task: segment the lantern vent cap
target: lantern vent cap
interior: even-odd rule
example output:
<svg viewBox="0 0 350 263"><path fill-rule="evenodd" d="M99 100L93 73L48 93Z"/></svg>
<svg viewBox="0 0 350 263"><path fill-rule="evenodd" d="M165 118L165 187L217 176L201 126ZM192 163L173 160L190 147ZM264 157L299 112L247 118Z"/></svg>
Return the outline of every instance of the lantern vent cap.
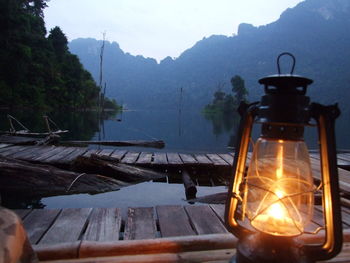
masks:
<svg viewBox="0 0 350 263"><path fill-rule="evenodd" d="M277 75L272 75L259 79L259 83L267 86L282 87L288 85L288 86L297 87L306 87L314 82L313 81L313 80L298 75L288 74L275 74Z"/></svg>
<svg viewBox="0 0 350 263"><path fill-rule="evenodd" d="M265 85L265 92L268 94L272 94L276 93L283 94L298 94L305 95L307 86L314 82L313 80L298 75L294 75L295 61L295 57L291 53L285 52L279 55L277 59L277 63L278 73L277 75L272 75L259 79L259 83ZM280 62L280 58L286 55L292 58L292 65L291 70L289 74L281 74ZM276 88L270 88L274 86Z"/></svg>

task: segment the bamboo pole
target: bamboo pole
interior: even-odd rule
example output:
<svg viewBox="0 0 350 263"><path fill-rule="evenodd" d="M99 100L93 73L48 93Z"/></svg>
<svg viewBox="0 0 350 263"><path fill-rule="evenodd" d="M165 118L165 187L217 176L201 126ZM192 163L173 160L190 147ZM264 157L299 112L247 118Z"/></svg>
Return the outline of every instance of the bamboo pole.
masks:
<svg viewBox="0 0 350 263"><path fill-rule="evenodd" d="M109 257L115 256L138 255L174 253L201 251L213 251L227 249L234 249L237 244L237 238L230 234L211 234L209 235L187 236L181 237L163 238L140 240L134 240L111 242L101 242L87 241L64 243L53 245L34 245L33 247L40 261L79 258L86 258ZM321 243L324 239L324 231L314 235L304 235L299 239L303 242L308 243ZM345 229L343 232L343 243L350 242L350 229Z"/></svg>

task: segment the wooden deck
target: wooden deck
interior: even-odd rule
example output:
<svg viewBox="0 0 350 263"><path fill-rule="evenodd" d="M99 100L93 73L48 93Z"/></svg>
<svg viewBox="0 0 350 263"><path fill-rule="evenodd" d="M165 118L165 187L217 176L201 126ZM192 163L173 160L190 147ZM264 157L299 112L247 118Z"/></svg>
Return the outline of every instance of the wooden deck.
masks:
<svg viewBox="0 0 350 263"><path fill-rule="evenodd" d="M47 146L13 146L4 144L0 144L0 155L17 159L33 162L47 164L64 164L68 165L74 161L78 156L87 156L94 154L113 157L119 159L121 163L145 166L166 167L201 166L208 167L228 167L232 165L234 153L224 153L220 154L212 153L193 154L170 152L138 152L116 149L90 149L79 147ZM338 156L338 165L343 168L350 169L350 153L340 153ZM315 159L319 159L319 154L310 154Z"/></svg>
<svg viewBox="0 0 350 263"><path fill-rule="evenodd" d="M228 233L224 225L224 205L214 204L210 205L162 206L150 207L128 208L127 211L123 211L119 208L80 208L52 209L14 210L22 219L30 240L33 245L43 245L77 241L81 240L105 242L110 241L135 240L160 238L199 235L216 234ZM320 207L316 207L314 215L314 219L310 226L311 227L323 225L322 211ZM350 208L342 207L343 223L343 229L350 229Z"/></svg>
<svg viewBox="0 0 350 263"><path fill-rule="evenodd" d="M94 149L89 150L86 148L77 147L45 146L13 146L5 145L8 147L0 147L0 155L17 159L33 162L48 164L69 164L75 160L78 157L83 155L88 156L92 154L104 155L120 159L121 163L148 166L164 166L168 167L177 166L210 166L223 167L232 165L233 159L233 154L191 154L177 153L155 152L135 152L117 149L104 149L100 150Z"/></svg>
<svg viewBox="0 0 350 263"><path fill-rule="evenodd" d="M224 226L224 205L209 205L189 206L165 206L129 208L125 212L118 208L97 208L51 209L14 210L22 219L31 243L41 256L50 258L47 253L42 253L42 249L49 251L56 250L79 249L84 250L84 246L89 246L101 243L102 251L93 253L102 253L104 246L117 248L123 246L123 242L134 240L146 240L146 245L152 240L159 240L153 242L161 242L170 238L175 238L198 237L213 238L213 243L218 237L232 240L229 250L226 244L218 250L206 253L216 253L219 259L225 255L228 260L234 253L232 238ZM343 227L347 234L350 230L350 208L342 207ZM314 219L310 226L315 227L324 224L319 206L315 210ZM107 249L107 253L116 253L120 256L113 261L107 262L122 262L126 259L124 253L130 254L130 251L118 252L112 252ZM129 243L127 245L142 245L142 243ZM204 258L198 254L197 262ZM129 262L138 262L138 258ZM97 260L85 262L99 262ZM331 261L335 262L348 262L346 261ZM153 253L158 249L152 249ZM61 248L60 244L65 244Z"/></svg>

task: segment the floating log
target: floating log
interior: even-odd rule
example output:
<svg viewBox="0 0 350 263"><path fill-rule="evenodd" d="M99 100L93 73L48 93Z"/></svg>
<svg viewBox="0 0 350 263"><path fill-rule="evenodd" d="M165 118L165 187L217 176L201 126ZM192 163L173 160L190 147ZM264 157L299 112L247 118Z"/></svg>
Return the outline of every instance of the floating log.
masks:
<svg viewBox="0 0 350 263"><path fill-rule="evenodd" d="M63 144L76 145L85 145L92 144L96 145L115 146L134 146L145 147L158 148L160 149L165 147L165 143L161 140L149 141L136 140L134 141L65 141L61 143Z"/></svg>
<svg viewBox="0 0 350 263"><path fill-rule="evenodd" d="M183 170L182 173L182 178L185 189L186 200L187 199L192 199L196 198L196 195L197 191L196 187L189 174L187 170Z"/></svg>
<svg viewBox="0 0 350 263"><path fill-rule="evenodd" d="M111 177L115 179L127 182L139 183L140 182L158 179L166 176L166 174L154 171L154 170L118 163L120 159L109 157L101 156L93 154L89 157L80 156L75 160L74 166L77 170L82 171L87 171L92 173L96 173Z"/></svg>
<svg viewBox="0 0 350 263"><path fill-rule="evenodd" d="M111 178L95 174L78 173L60 169L47 165L39 165L0 156L0 190L1 192L13 194L18 193L29 196L50 196L83 193L88 193L93 194L110 191L118 190L127 184Z"/></svg>

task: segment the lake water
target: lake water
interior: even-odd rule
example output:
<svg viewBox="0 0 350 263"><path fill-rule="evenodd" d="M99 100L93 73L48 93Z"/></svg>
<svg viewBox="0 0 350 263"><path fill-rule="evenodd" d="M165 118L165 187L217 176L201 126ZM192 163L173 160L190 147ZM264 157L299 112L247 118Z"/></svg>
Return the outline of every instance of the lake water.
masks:
<svg viewBox="0 0 350 263"><path fill-rule="evenodd" d="M217 116L205 116L199 111L184 110L180 112L176 110L160 110L156 111L127 111L115 114L109 113L99 125L96 112L55 113L49 115L61 129L67 129L71 132L62 139L85 140L164 140L166 147L162 149L131 147L125 148L134 151L158 151L194 153L205 152L217 152L224 153L232 150L232 145L235 138L235 131L239 121L237 116L229 117ZM55 208L74 207L115 207L148 206L171 204L186 204L183 184L174 184L146 182L123 188L118 191L93 195L84 194L52 197L35 200L11 200L10 206L25 207L25 206ZM45 126L40 113L22 112L11 113L27 127L33 131L45 131ZM350 121L348 116L342 116L337 122L337 134L338 148L350 149L350 143L348 137L349 126ZM198 187L197 197L226 191L223 185L215 187ZM311 150L317 148L317 134L315 128L307 128L305 136ZM6 113L1 113L0 118L0 130L8 130L8 123L6 119ZM259 134L259 126L253 132L253 138Z"/></svg>

